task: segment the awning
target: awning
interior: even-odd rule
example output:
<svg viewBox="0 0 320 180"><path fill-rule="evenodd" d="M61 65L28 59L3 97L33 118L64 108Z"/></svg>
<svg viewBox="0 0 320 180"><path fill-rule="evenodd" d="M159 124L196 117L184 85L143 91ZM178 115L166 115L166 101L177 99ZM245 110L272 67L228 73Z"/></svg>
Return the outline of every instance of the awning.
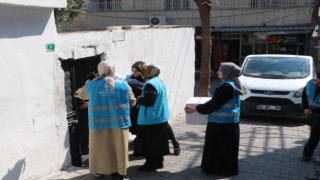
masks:
<svg viewBox="0 0 320 180"><path fill-rule="evenodd" d="M283 32L287 31L303 32L308 33L313 31L314 29L314 27L310 25L298 25L296 26L264 26L242 27L213 27L211 28L211 32L223 32L227 33L246 32Z"/></svg>

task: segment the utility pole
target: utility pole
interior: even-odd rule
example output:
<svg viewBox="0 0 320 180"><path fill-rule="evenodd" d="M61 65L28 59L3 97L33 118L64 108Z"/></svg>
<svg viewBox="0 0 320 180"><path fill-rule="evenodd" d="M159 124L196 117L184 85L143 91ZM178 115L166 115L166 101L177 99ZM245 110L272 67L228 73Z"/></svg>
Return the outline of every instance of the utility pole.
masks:
<svg viewBox="0 0 320 180"><path fill-rule="evenodd" d="M199 11L201 24L201 58L200 79L200 93L199 95L203 97L207 97L209 95L210 85L210 80L211 68L210 64L211 50L211 32L210 15L212 3L212 0L194 0L197 5Z"/></svg>

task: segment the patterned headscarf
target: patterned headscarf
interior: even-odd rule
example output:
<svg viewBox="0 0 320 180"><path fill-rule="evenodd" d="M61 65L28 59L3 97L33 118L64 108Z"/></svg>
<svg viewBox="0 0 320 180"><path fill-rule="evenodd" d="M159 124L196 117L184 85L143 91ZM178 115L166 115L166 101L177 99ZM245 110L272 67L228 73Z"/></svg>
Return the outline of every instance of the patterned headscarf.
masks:
<svg viewBox="0 0 320 180"><path fill-rule="evenodd" d="M223 75L222 80L225 81L229 80L233 81L236 87L235 89L236 93L242 95L243 93L243 88L238 78L241 74L241 68L235 64L230 62L224 62L226 63L221 63L220 70L222 71Z"/></svg>
<svg viewBox="0 0 320 180"><path fill-rule="evenodd" d="M114 90L115 76L115 68L113 64L109 61L101 61L98 65L98 72L101 78L104 78L106 83L111 87L111 90Z"/></svg>
<svg viewBox="0 0 320 180"><path fill-rule="evenodd" d="M159 76L160 72L160 70L156 65L152 64L148 65L144 64L139 66L141 70L141 73L145 80L146 79L151 79L151 78Z"/></svg>

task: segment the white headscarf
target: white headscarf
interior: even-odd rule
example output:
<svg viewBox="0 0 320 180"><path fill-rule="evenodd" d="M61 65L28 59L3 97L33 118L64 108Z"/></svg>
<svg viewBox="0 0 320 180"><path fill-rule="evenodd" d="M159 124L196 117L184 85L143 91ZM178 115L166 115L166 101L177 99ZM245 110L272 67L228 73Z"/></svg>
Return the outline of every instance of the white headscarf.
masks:
<svg viewBox="0 0 320 180"><path fill-rule="evenodd" d="M98 72L101 78L104 78L107 85L108 84L110 86L112 91L114 90L115 76L115 68L113 64L109 61L101 61L98 65Z"/></svg>

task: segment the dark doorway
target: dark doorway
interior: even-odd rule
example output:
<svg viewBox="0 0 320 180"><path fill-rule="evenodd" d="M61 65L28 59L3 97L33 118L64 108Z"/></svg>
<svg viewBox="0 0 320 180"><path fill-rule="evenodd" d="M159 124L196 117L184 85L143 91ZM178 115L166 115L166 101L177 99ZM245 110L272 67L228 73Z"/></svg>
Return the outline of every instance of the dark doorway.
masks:
<svg viewBox="0 0 320 180"><path fill-rule="evenodd" d="M239 65L239 58L240 53L239 49L240 45L240 41L238 40L222 40L222 53L221 62L232 62L238 65Z"/></svg>
<svg viewBox="0 0 320 180"><path fill-rule="evenodd" d="M62 60L62 67L65 73L65 93L67 112L67 116L69 128L69 135L70 149L72 165L80 167L82 166L82 160L81 155L88 155L88 142L89 138L88 129L88 109L80 109L79 107L84 101L74 97L76 90L83 86L87 80L87 75L93 71L97 71L97 66L100 61L100 56L95 56L86 58L74 60Z"/></svg>

